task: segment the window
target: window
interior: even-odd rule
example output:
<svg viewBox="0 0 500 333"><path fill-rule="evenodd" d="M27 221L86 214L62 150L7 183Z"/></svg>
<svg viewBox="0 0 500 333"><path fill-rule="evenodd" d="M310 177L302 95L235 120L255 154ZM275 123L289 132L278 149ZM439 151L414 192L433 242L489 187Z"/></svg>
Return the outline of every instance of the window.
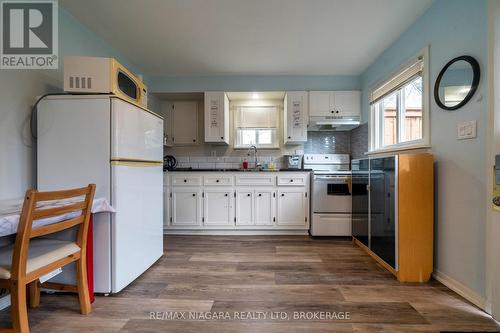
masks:
<svg viewBox="0 0 500 333"><path fill-rule="evenodd" d="M403 147L422 146L428 144L428 111L426 94L428 94L426 80L425 56L427 49L404 66L395 74L372 90L370 98L370 113L371 151L388 150Z"/></svg>
<svg viewBox="0 0 500 333"><path fill-rule="evenodd" d="M241 106L236 109L235 116L235 148L247 148L253 144L259 148L279 148L277 137L278 125L278 110L277 106Z"/></svg>

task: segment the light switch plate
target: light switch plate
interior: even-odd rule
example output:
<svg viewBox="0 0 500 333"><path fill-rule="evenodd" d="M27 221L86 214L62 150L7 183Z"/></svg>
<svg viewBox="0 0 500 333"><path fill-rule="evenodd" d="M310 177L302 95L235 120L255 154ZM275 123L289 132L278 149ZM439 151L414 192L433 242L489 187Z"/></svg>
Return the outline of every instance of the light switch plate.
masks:
<svg viewBox="0 0 500 333"><path fill-rule="evenodd" d="M468 139L472 139L477 137L477 122L478 121L474 120L473 121L463 122L458 124L457 127L457 139L459 140Z"/></svg>

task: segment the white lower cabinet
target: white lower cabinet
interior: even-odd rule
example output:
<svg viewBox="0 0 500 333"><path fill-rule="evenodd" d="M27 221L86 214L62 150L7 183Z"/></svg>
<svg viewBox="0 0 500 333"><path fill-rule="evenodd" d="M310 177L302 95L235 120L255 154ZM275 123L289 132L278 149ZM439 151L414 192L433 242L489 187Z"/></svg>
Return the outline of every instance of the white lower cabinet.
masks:
<svg viewBox="0 0 500 333"><path fill-rule="evenodd" d="M174 187L171 190L172 198L171 196L172 218L171 226L197 226L201 225L201 201L202 197L200 188L196 188Z"/></svg>
<svg viewBox="0 0 500 333"><path fill-rule="evenodd" d="M298 172L252 173L247 175L240 172L225 172L221 173L208 171L183 173L177 172L167 176L166 184L172 184L165 187L165 229L179 232L183 230L196 232L220 230L267 230L271 232L275 230L281 232L288 230L296 232L301 230L305 233L309 228L309 174L305 172Z"/></svg>
<svg viewBox="0 0 500 333"><path fill-rule="evenodd" d="M307 193L302 187L294 188L278 189L278 193L277 206L278 210L277 217L277 224L280 226L304 226L308 225L308 202Z"/></svg>
<svg viewBox="0 0 500 333"><path fill-rule="evenodd" d="M203 193L203 215L202 219L203 225L208 227L215 226L225 227L234 225L233 218L234 207L233 202L233 194L232 187L228 189L205 189Z"/></svg>
<svg viewBox="0 0 500 333"><path fill-rule="evenodd" d="M171 201L170 194L171 196L170 188L166 186L164 186L164 229L167 228L172 220L171 215Z"/></svg>
<svg viewBox="0 0 500 333"><path fill-rule="evenodd" d="M256 189L255 192L255 202L254 206L255 216L255 225L262 226L272 226L276 221L276 191L273 189Z"/></svg>
<svg viewBox="0 0 500 333"><path fill-rule="evenodd" d="M236 195L236 213L235 224L244 226L253 225L254 223L254 193L252 189L246 188L244 189L237 189L235 193Z"/></svg>

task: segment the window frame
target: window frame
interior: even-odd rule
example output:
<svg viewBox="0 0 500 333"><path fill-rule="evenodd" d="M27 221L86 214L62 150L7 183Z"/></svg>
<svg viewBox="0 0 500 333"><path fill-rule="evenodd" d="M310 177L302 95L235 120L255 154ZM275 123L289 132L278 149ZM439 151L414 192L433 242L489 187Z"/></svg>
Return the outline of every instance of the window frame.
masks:
<svg viewBox="0 0 500 333"><path fill-rule="evenodd" d="M403 89L404 85L397 90L397 143L390 145L384 146L384 118L384 113L380 111L382 103L371 103L369 100L369 117L368 121L369 133L369 150L368 154L382 153L405 150L424 148L430 148L430 112L429 98L430 94L429 71L429 48L426 46L383 80L379 82L372 87L370 95L375 91L388 82L402 73L418 60L422 58L423 67L421 72L422 80L422 138L417 140L401 141L404 136L403 121L405 112L404 105L399 105L403 99L400 95L404 93ZM384 96L387 96L395 92L390 92ZM378 113L374 108L379 107ZM415 76L410 80L405 81L409 83Z"/></svg>
<svg viewBox="0 0 500 333"><path fill-rule="evenodd" d="M235 109L233 115L232 125L233 129L233 149L247 149L252 145L246 145L239 142L240 137L239 130L255 130L256 141L257 141L254 145L259 149L280 149L280 134L281 136L280 127L281 116L280 114L281 108L279 104L268 104L266 103L262 105L238 105ZM275 127L237 127L239 121L240 113L239 109L243 107L272 108L273 108L275 113ZM274 133L271 134L272 140L272 144L258 144L258 138L260 130L274 130Z"/></svg>

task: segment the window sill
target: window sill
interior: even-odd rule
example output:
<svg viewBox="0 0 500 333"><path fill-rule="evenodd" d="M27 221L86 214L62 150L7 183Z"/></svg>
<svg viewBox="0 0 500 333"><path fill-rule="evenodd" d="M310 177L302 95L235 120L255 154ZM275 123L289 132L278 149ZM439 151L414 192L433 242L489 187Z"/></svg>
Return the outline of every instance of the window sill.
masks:
<svg viewBox="0 0 500 333"><path fill-rule="evenodd" d="M369 156L372 155L384 154L393 153L398 153L408 151L418 150L425 149L430 149L432 145L426 144L416 144L418 145L405 146L401 146L389 147L375 150L367 152L364 154Z"/></svg>

